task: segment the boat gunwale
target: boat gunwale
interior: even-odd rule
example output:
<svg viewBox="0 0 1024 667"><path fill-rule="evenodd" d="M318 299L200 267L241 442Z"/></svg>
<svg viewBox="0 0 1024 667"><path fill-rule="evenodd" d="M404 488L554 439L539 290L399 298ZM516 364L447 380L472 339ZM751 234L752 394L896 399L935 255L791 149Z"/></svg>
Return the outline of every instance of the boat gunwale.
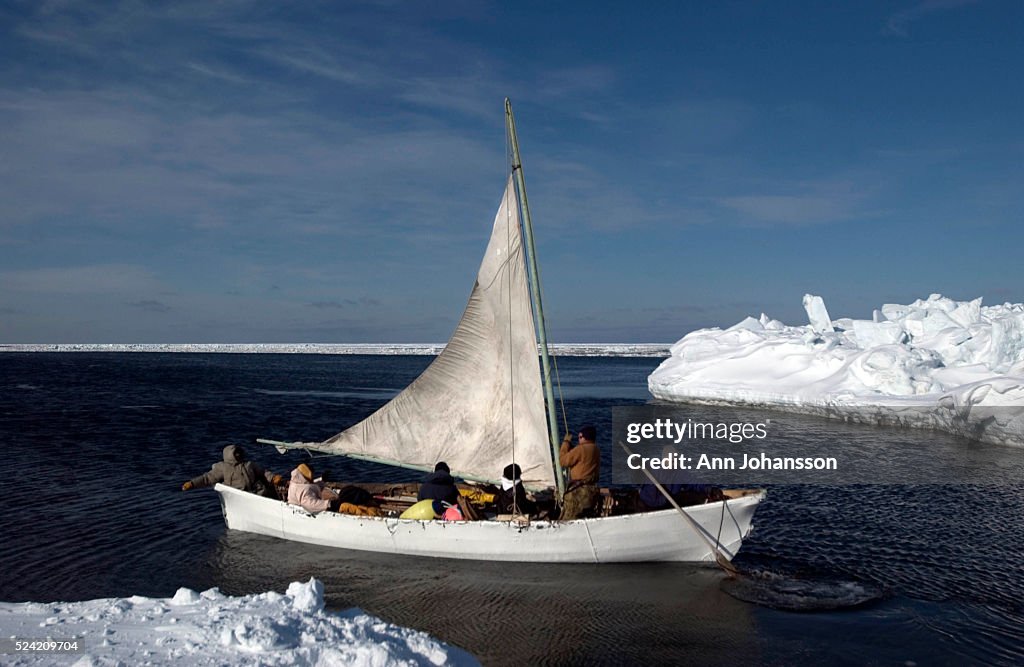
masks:
<svg viewBox="0 0 1024 667"><path fill-rule="evenodd" d="M447 521L440 519L426 520L395 517L356 515L327 511L312 513L298 505L292 504L284 500L269 498L218 483L213 488L219 493L243 494L256 499L279 503L313 518L325 515L362 521L367 520L405 524L419 524L433 522L438 522L444 525L489 525L527 529L533 527L542 528L603 522L615 519L635 519L639 517L651 517L660 518L667 513L677 513L676 509L671 507L664 509L607 516L578 518L565 521L545 519L527 521L488 519L473 521L466 520L456 521ZM759 503L768 495L765 489L729 489L724 491L739 492L740 495L702 504L683 506L682 510L709 509L720 505L731 506L743 506L752 502Z"/></svg>

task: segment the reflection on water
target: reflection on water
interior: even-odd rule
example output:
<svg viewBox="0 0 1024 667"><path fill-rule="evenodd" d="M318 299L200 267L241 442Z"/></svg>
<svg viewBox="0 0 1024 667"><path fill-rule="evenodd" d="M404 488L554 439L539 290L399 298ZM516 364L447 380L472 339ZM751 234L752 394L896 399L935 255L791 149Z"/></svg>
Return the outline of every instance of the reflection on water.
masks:
<svg viewBox="0 0 1024 667"><path fill-rule="evenodd" d="M722 664L734 658L762 662L749 606L719 592L720 574L714 569L675 564L615 565L557 565L492 563L371 554L298 544L228 530L209 554L205 577L228 593L283 587L289 581L315 576L324 581L330 607L358 606L389 621L418 628L471 651L486 664L588 664L665 663Z"/></svg>

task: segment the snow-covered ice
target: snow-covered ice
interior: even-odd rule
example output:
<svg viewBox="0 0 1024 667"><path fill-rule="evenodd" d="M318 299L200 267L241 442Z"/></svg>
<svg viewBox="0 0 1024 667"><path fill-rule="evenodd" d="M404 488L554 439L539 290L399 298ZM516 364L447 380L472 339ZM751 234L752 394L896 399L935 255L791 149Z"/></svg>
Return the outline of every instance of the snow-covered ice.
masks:
<svg viewBox="0 0 1024 667"><path fill-rule="evenodd" d="M942 429L989 442L1024 445L1024 303L982 306L982 299L960 302L936 294L908 305L886 304L869 320L831 319L820 296L806 295L803 300L810 324L792 327L765 316L749 317L727 329L713 328L691 332L670 348L670 356L648 378L649 391L657 398L672 401L756 405L849 419Z"/></svg>
<svg viewBox="0 0 1024 667"><path fill-rule="evenodd" d="M134 664L243 665L478 665L478 661L465 651L443 643L422 632L390 624L356 609L335 613L324 611L323 584L314 578L305 583L293 582L284 594L270 592L237 597L224 596L215 588L201 593L182 587L172 598L156 599L137 596L64 603L0 603L0 638L77 640L84 649L81 653L8 653L0 657L4 665L66 664L81 667Z"/></svg>

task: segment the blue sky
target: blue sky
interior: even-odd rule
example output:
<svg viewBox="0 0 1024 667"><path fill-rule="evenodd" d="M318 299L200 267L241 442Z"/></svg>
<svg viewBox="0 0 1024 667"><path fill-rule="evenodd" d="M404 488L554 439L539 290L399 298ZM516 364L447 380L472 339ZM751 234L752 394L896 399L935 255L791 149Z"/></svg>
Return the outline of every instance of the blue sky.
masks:
<svg viewBox="0 0 1024 667"><path fill-rule="evenodd" d="M558 342L671 342L698 326L727 326L762 311L792 324L805 321L800 299L806 291L822 295L833 316L867 317L884 302L906 302L935 292L994 303L1024 301L1021 257L1024 238L1024 4L1015 1L579 3L408 2L6 2L0 5L0 342L433 342L446 340L465 304L506 178L503 97L513 99L538 243L551 336Z"/></svg>

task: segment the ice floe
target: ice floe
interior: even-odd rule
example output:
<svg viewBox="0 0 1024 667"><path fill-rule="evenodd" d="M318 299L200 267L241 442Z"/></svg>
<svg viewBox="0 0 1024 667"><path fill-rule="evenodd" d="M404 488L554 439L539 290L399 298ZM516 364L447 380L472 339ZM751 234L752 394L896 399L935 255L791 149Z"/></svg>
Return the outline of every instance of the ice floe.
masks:
<svg viewBox="0 0 1024 667"><path fill-rule="evenodd" d="M1024 303L983 306L981 298L960 302L935 294L907 305L885 304L868 320L832 319L819 296L805 295L803 302L810 324L792 327L762 314L759 318L749 317L727 329L714 328L692 331L670 348L670 356L648 378L648 388L655 398L672 401L756 405L863 421L943 429L980 440L1024 446Z"/></svg>
<svg viewBox="0 0 1024 667"><path fill-rule="evenodd" d="M0 603L0 637L5 639L74 641L80 649L76 652L13 651L12 641L6 642L0 662L6 665L62 664L83 667L132 664L247 665L353 665L360 666L413 665L478 665L478 661L465 651L443 643L422 632L391 624L356 609L335 613L324 610L323 584L315 579L290 584L285 593L269 592L238 597L223 596L216 588L200 593L183 587L171 598L156 599L137 596L76 602L38 603Z"/></svg>

